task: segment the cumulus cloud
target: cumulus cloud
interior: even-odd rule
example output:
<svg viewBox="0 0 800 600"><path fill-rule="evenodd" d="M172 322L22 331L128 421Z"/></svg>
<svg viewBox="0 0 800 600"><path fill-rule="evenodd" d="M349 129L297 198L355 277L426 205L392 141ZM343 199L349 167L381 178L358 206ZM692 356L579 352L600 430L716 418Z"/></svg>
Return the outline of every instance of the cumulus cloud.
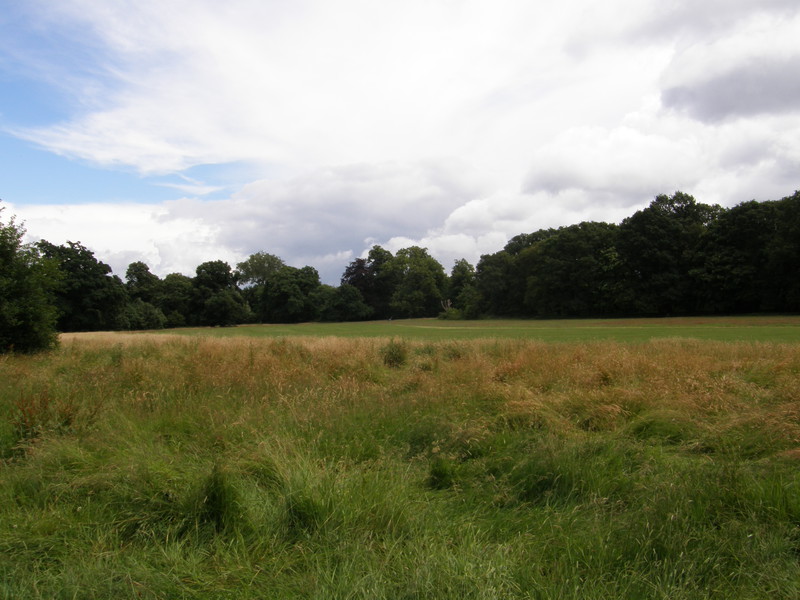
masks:
<svg viewBox="0 0 800 600"><path fill-rule="evenodd" d="M481 184L468 174L463 176L465 166L457 162L442 162L363 164L314 171L286 180L264 180L249 184L230 199L210 202L186 199L165 204L169 219L201 217L205 222L218 224L217 242L244 255L263 250L276 254L296 265L310 264L315 266L328 281L338 280L347 263L361 253L372 241L388 239L397 233L412 237L424 235L429 224L442 222L450 212L479 193Z"/></svg>
<svg viewBox="0 0 800 600"><path fill-rule="evenodd" d="M662 95L665 106L685 111L698 120L710 122L716 122L731 117L749 116L768 113L800 112L800 80L794 74L800 72L800 54L786 59L757 58L740 65L736 65L733 69L692 85L679 85L665 89Z"/></svg>
<svg viewBox="0 0 800 600"><path fill-rule="evenodd" d="M546 191L554 194L571 189L578 189L594 193L598 201L631 204L661 191L692 186L700 176L703 165L697 147L686 141L649 133L623 126L609 131L601 128L579 128L568 130L538 152L525 182L524 189L529 192Z"/></svg>
<svg viewBox="0 0 800 600"><path fill-rule="evenodd" d="M800 84L794 74L800 67L800 10L795 0L725 0L664 2L632 0L568 0L549 4L515 0L411 0L401 3L237 0L221 4L206 0L60 1L33 0L25 6L40 35L59 48L79 49L71 60L13 52L14 61L28 65L39 80L60 84L72 99L66 119L33 127L9 126L5 128L49 151L105 168L131 168L155 184L172 186L177 198L157 205L126 205L18 206L31 231L54 242L79 238L120 271L135 255L160 273L191 272L201 261L219 258L234 263L259 250L275 253L291 264L317 266L326 281L336 282L346 263L378 243L394 251L410 244L424 245L448 267L461 256L473 262L521 232L591 220L618 221L660 194L682 189L703 201L730 205L752 198L777 198L794 191L800 155ZM187 176L192 167L246 162L256 174L226 183ZM155 175L172 175L169 184Z"/></svg>
<svg viewBox="0 0 800 600"><path fill-rule="evenodd" d="M641 14L639 19L630 27L630 33L635 39L660 38L674 38L678 36L681 41L689 40L725 37L740 23L752 20L771 19L776 18L782 20L797 14L799 8L795 0L706 0L702 2L695 2L691 0L677 0L670 2L663 2L652 5L646 14Z"/></svg>
<svg viewBox="0 0 800 600"><path fill-rule="evenodd" d="M714 123L733 118L767 114L779 114L798 111L800 104L800 82L795 74L800 68L800 49L797 41L800 37L800 19L788 19L775 15L761 15L725 36L695 42L678 52L661 77L662 92L661 96L664 107L683 111L699 121Z"/></svg>
<svg viewBox="0 0 800 600"><path fill-rule="evenodd" d="M128 264L138 260L146 262L153 272L163 275L174 272L193 274L197 265L208 260L226 260L232 263L241 259L239 254L219 243L219 229L214 223L197 216L172 216L164 206L135 204L83 204L79 205L56 205L10 206L10 211L25 221L29 241L45 240L61 245L69 241L80 242L92 250L98 259L109 264L115 273L123 278Z"/></svg>
<svg viewBox="0 0 800 600"><path fill-rule="evenodd" d="M134 204L14 207L39 237L57 243L64 243L63 232L68 230L72 241L84 241L120 274L132 260L143 260L157 273L181 272L191 274L197 265L207 260L221 259L233 264L258 251L274 253L294 266L313 265L327 282L337 282L347 264L376 243L381 243L400 234L409 238L425 236L431 224L441 224L452 211L481 193L483 184L460 161L443 161L434 162L365 164L315 170L287 179L257 181L245 186L230 198L209 201L188 197L155 205ZM138 252L132 255L129 248L138 248Z"/></svg>
<svg viewBox="0 0 800 600"><path fill-rule="evenodd" d="M375 5L354 0L335 3L308 1L288 4L242 0L224 8L215 2L142 2L120 6L83 0L71 0L41 8L42 14L59 24L63 19L81 25L103 48L103 88L87 86L84 101L91 109L78 112L72 119L55 125L17 130L17 134L56 152L105 165L131 165L147 174L174 172L199 164L245 160L287 163L302 167L312 164L347 164L370 160L405 160L452 154L453 142L465 134L459 123L481 105L488 90L504 86L507 79L521 74L540 44L533 35L522 45L520 33L545 30L538 13L517 0L489 10L480 2L411 1L394 5Z"/></svg>

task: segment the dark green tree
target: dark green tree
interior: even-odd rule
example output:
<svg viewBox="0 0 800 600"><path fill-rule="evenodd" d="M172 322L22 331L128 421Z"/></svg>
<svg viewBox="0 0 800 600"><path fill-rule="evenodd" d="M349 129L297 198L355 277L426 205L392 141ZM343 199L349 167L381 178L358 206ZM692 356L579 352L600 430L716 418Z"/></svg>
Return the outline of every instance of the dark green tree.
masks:
<svg viewBox="0 0 800 600"><path fill-rule="evenodd" d="M261 295L258 314L262 321L277 323L291 323L311 321L316 320L319 315L315 294L320 286L318 271L312 267L308 266L301 268L286 266L280 269L264 287Z"/></svg>
<svg viewBox="0 0 800 600"><path fill-rule="evenodd" d="M524 286L517 281L515 257L504 250L493 254L482 255L476 267L475 281L480 300L476 312L496 316L502 316L522 313L522 299L524 292Z"/></svg>
<svg viewBox="0 0 800 600"><path fill-rule="evenodd" d="M264 252L256 252L248 257L246 260L237 264L237 269L239 273L239 283L243 285L256 286L263 286L282 268L286 266L283 260L277 256Z"/></svg>
<svg viewBox="0 0 800 600"><path fill-rule="evenodd" d="M371 317L373 311L364 301L360 291L351 285L344 284L337 287L321 285L313 296L313 300L319 310L319 320L333 322L358 321L365 320Z"/></svg>
<svg viewBox="0 0 800 600"><path fill-rule="evenodd" d="M250 310L237 286L237 276L228 263L220 260L203 262L196 269L196 275L192 281L194 289L194 315L197 319L197 324L208 326L228 326L245 322L250 319Z"/></svg>
<svg viewBox="0 0 800 600"><path fill-rule="evenodd" d="M225 327L247 322L250 316L249 310L240 292L236 290L222 290L213 293L206 297L203 303L201 312L203 325Z"/></svg>
<svg viewBox="0 0 800 600"><path fill-rule="evenodd" d="M450 274L448 285L447 298L452 304L454 308L463 311L470 298L475 287L475 268L466 259L462 259L456 260Z"/></svg>
<svg viewBox="0 0 800 600"><path fill-rule="evenodd" d="M762 303L763 310L796 312L800 311L800 190L792 195L776 202L777 221L773 234L768 241L766 269L770 284L765 288Z"/></svg>
<svg viewBox="0 0 800 600"><path fill-rule="evenodd" d="M80 331L117 330L127 328L125 309L128 299L125 287L120 278L111 274L112 270L110 266L96 259L94 253L78 242L68 242L64 245L58 246L43 240L36 245L44 256L55 261L62 274L61 284L56 292L56 305L59 311L58 328L62 331Z"/></svg>
<svg viewBox="0 0 800 600"><path fill-rule="evenodd" d="M412 246L398 251L390 265L398 280L397 284L391 298L390 307L396 317L428 317L437 315L442 309L442 304L447 285L447 278L443 267L438 261L428 254L427 249L416 246Z"/></svg>
<svg viewBox="0 0 800 600"><path fill-rule="evenodd" d="M800 204L800 193L796 192L793 196L776 201L761 202L751 201L740 204L721 213L716 221L710 226L703 249L706 259L701 278L704 307L708 312L744 313L764 311L800 311Z"/></svg>
<svg viewBox="0 0 800 600"><path fill-rule="evenodd" d="M599 222L585 222L580 224L561 228L553 234L522 251L517 260L526 278L525 308L529 314L540 316L595 316L615 314L617 297L620 292L618 288L619 270L614 262L617 226Z"/></svg>
<svg viewBox="0 0 800 600"><path fill-rule="evenodd" d="M264 252L258 252L249 256L247 260L237 264L238 278L239 283L242 287L242 294L251 307L256 307L266 285L285 265L284 261L277 256Z"/></svg>
<svg viewBox="0 0 800 600"><path fill-rule="evenodd" d="M161 310L149 302L145 302L140 298L135 298L127 303L125 310L125 316L126 328L130 330L142 330L163 329L168 320Z"/></svg>
<svg viewBox="0 0 800 600"><path fill-rule="evenodd" d="M193 310L193 305L195 294L195 290L191 277L178 273L167 274L162 282L159 293L154 302L166 317L165 327L180 327L192 324L197 321L194 317Z"/></svg>
<svg viewBox="0 0 800 600"><path fill-rule="evenodd" d="M761 307L765 288L769 287L766 267L768 247L777 225L777 214L774 203L760 203L752 200L722 212L717 220L710 227L702 248L705 258L704 264L698 279L703 311L713 313L757 312Z"/></svg>
<svg viewBox="0 0 800 600"><path fill-rule="evenodd" d="M61 278L56 263L43 257L35 246L22 244L24 229L15 223L13 216L7 224L0 221L0 354L10 351L31 352L51 349L57 344L57 333L56 329L57 311L55 306L54 289Z"/></svg>
<svg viewBox="0 0 800 600"><path fill-rule="evenodd" d="M366 258L359 258L350 263L342 276L341 283L351 285L359 290L366 304L372 308L374 318L388 318L392 315L391 303L392 297L400 280L400 273L394 267L394 257L391 252L375 244Z"/></svg>
<svg viewBox="0 0 800 600"><path fill-rule="evenodd" d="M530 233L519 234L511 238L502 250L515 257L528 248L557 234L559 230L552 229L545 229Z"/></svg>
<svg viewBox="0 0 800 600"><path fill-rule="evenodd" d="M206 261L196 267L196 274L193 282L196 288L213 292L236 289L237 283L237 276L228 263L221 260Z"/></svg>
<svg viewBox="0 0 800 600"><path fill-rule="evenodd" d="M164 327L167 320L162 310L155 305L162 296L163 282L154 274L150 272L149 268L144 262L138 261L129 265L126 271L126 281L125 286L128 293L129 301L126 307L127 328L132 330L159 329Z"/></svg>
<svg viewBox="0 0 800 600"><path fill-rule="evenodd" d="M648 207L623 220L619 230L617 250L624 269L625 284L628 289L629 306L624 307L627 313L650 315L686 314L697 311L702 304L702 299L698 297L699 285L698 279L706 258L701 250L704 237L708 228L720 212L720 208L699 203L690 195L677 191L672 196L660 195Z"/></svg>
<svg viewBox="0 0 800 600"><path fill-rule="evenodd" d="M130 264L126 270L125 281L125 286L128 292L129 297L133 300L140 299L145 302L153 305L160 292L161 281L158 276L150 272L149 266L139 260Z"/></svg>

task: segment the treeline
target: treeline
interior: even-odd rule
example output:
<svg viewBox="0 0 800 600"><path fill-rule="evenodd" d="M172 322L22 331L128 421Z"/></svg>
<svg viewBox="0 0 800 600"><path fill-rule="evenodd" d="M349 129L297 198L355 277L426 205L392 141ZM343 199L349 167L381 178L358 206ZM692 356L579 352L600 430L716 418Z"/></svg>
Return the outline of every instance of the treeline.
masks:
<svg viewBox="0 0 800 600"><path fill-rule="evenodd" d="M482 314L542 317L653 316L800 311L800 192L778 201L746 202L729 209L696 202L694 198L679 191L672 196L660 195L646 208L616 224L590 222L514 236L501 252L482 256L475 271L475 293L456 305L470 317Z"/></svg>
<svg viewBox="0 0 800 600"><path fill-rule="evenodd" d="M70 242L60 246L44 241L31 245L21 244L23 230L12 221L0 227L0 350L43 346L34 339L48 339L48 322L60 331L122 330L190 326L225 326L246 323L287 323L317 320L338 321L416 317L476 318L486 316L556 317L649 316L800 311L800 192L778 201L746 202L729 209L700 203L685 193L658 196L649 206L616 224L589 222L517 235L500 251L482 256L475 267L463 259L456 261L450 273L423 248L412 246L394 254L378 245L346 267L339 286L322 284L314 267L294 268L275 255L260 251L234 267L219 259L198 265L193 278L176 272L160 279L143 261L128 265L124 281L80 243ZM33 331L24 342L21 331Z"/></svg>
<svg viewBox="0 0 800 600"><path fill-rule="evenodd" d="M357 288L375 316L440 316L452 318L478 318L484 316L535 317L601 317L747 313L800 311L800 192L778 201L746 202L729 209L700 203L685 193L677 192L671 196L659 195L648 207L616 224L589 222L517 235L500 251L482 256L475 268L463 259L456 262L448 278L439 265L420 248L401 249L395 257L376 245L365 259L357 259L346 270L341 282Z"/></svg>

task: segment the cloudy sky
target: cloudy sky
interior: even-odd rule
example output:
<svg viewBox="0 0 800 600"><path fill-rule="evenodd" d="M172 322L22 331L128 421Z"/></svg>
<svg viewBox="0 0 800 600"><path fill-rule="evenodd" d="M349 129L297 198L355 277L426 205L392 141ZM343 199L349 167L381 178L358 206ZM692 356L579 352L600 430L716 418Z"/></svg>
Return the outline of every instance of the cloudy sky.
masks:
<svg viewBox="0 0 800 600"><path fill-rule="evenodd" d="M496 252L515 234L591 220L618 222L660 194L683 190L703 202L731 206L750 199L780 199L800 188L800 4L795 0L559 0L226 0L0 0L0 196L7 211L25 222L30 240L81 241L123 277L128 263L143 259L156 274L191 273L204 260L224 259L232 265L258 250L276 254L293 266L313 265L327 283L336 283L347 264L377 243L393 251L414 244L425 246L449 271L455 259Z"/></svg>

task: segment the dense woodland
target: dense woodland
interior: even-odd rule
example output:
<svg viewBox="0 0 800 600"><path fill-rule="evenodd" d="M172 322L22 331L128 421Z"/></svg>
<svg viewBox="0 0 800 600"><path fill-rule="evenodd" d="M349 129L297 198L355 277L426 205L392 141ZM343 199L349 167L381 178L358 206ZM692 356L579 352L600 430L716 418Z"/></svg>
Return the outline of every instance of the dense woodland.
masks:
<svg viewBox="0 0 800 600"><path fill-rule="evenodd" d="M378 245L346 267L338 287L322 284L314 267L292 267L268 252L255 253L234 268L220 259L199 264L193 277L173 272L162 279L140 261L128 265L124 281L79 242L22 244L23 229L12 220L0 226L0 351L37 349L54 343L53 323L58 331L133 330L188 326L227 326L244 323L289 323L315 320L336 321L417 317L476 318L487 316L544 317L656 316L800 311L800 192L777 201L747 202L728 208L700 203L684 192L658 196L649 206L616 224L589 222L517 235L500 251L482 256L475 267L464 259L456 261L449 274L424 248L414 246L392 253Z"/></svg>

